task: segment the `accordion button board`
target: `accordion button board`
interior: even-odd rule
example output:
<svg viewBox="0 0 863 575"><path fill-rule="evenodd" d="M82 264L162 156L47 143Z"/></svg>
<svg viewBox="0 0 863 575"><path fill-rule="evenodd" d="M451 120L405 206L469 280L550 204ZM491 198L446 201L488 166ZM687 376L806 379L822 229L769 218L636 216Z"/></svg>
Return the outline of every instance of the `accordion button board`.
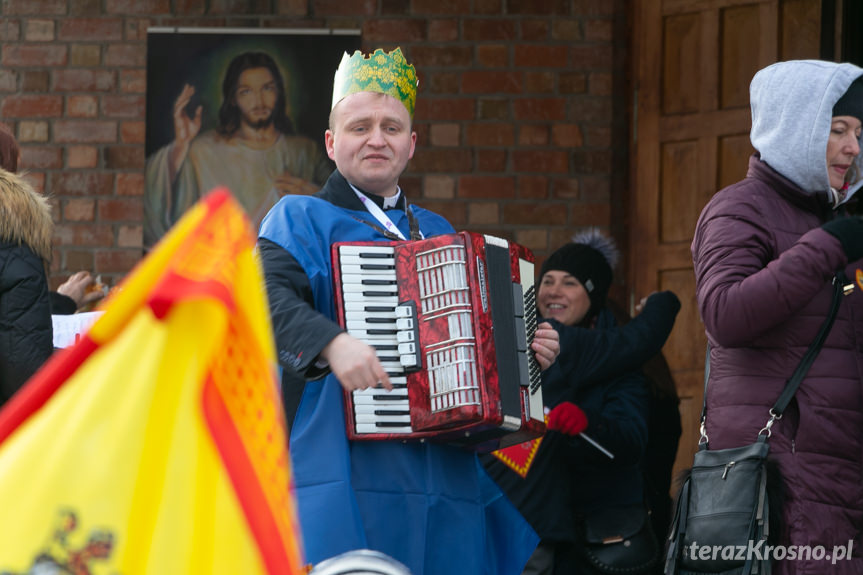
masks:
<svg viewBox="0 0 863 575"><path fill-rule="evenodd" d="M370 389L345 392L345 412L348 437L353 440L433 440L457 444L483 452L536 438L544 432L540 369L529 347L536 329L533 255L524 247L490 235L462 232L415 241L397 242L334 243L332 256L338 320L348 333L374 347L393 384L393 390Z"/></svg>

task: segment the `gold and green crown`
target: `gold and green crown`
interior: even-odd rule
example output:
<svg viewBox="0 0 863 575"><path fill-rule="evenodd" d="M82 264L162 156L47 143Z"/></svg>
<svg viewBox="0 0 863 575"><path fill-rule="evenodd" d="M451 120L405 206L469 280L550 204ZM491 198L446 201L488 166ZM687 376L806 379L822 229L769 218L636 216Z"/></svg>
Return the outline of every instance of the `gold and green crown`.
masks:
<svg viewBox="0 0 863 575"><path fill-rule="evenodd" d="M414 114L418 82L415 67L407 62L399 47L386 54L382 49L378 49L368 56L364 56L359 50L350 57L345 53L335 74L332 107L348 95L359 92L376 92L393 96L405 106L412 119Z"/></svg>

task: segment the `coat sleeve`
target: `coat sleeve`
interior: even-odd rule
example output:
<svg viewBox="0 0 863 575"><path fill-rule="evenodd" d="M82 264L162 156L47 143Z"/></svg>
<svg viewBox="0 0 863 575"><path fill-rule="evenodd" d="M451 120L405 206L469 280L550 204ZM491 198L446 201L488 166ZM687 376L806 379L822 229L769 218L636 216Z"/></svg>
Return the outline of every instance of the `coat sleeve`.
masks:
<svg viewBox="0 0 863 575"><path fill-rule="evenodd" d="M0 261L0 406L4 403L37 371L53 352L53 332L47 281L42 260L24 244L11 249Z"/></svg>
<svg viewBox="0 0 863 575"><path fill-rule="evenodd" d="M692 246L698 306L706 330L715 343L727 347L748 345L759 336L784 322L806 305L830 282L834 272L846 264L844 253L838 240L819 227L806 231L787 249L776 255L776 229L753 193L718 196L706 207L698 221Z"/></svg>
<svg viewBox="0 0 863 575"><path fill-rule="evenodd" d="M584 432L614 455L613 465L628 466L639 462L646 449L648 433L647 422L649 400L646 382L639 372L629 372L604 385L600 407L594 407L590 404L585 404L583 408L588 419L588 427ZM577 459L607 461L606 456L585 440L577 436L569 439Z"/></svg>
<svg viewBox="0 0 863 575"><path fill-rule="evenodd" d="M592 329L580 327L559 327L561 351L558 360L562 372L576 375L580 384L608 379L638 368L661 350L671 331L680 308L680 301L674 293L666 291L653 294L649 297L642 312L624 326Z"/></svg>
<svg viewBox="0 0 863 575"><path fill-rule="evenodd" d="M280 364L293 370L306 379L316 379L329 373L329 367L316 365L320 353L331 340L344 331L339 325L314 309L312 289L305 272L300 264L289 252L273 242L259 237L258 247L264 271L277 353Z"/></svg>

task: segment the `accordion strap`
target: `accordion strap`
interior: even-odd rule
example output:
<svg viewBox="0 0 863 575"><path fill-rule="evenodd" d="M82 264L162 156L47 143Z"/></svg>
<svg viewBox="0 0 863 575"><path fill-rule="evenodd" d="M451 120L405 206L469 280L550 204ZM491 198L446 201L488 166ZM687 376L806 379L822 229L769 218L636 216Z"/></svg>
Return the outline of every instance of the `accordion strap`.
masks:
<svg viewBox="0 0 863 575"><path fill-rule="evenodd" d="M812 364L816 358L833 325L841 301L841 297L846 291L847 278L843 270L838 270L833 279L833 291L830 309L817 335L808 348L801 361L787 382L781 394L769 411L770 419L759 434L769 436L771 427L776 420L780 419ZM707 438L705 427L707 407L707 387L709 376L709 345L705 365L704 392L701 416L701 438L698 444L706 444Z"/></svg>

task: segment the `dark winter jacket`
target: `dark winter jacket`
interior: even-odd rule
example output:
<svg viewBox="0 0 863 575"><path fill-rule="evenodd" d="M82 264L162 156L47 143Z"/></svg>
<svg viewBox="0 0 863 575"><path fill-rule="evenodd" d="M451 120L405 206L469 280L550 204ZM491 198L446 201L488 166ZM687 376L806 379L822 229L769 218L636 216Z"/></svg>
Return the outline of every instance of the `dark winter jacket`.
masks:
<svg viewBox="0 0 863 575"><path fill-rule="evenodd" d="M0 169L0 405L4 404L48 358L53 350L53 335L46 267L50 260L53 225L47 200L33 190L27 182L15 174Z"/></svg>

